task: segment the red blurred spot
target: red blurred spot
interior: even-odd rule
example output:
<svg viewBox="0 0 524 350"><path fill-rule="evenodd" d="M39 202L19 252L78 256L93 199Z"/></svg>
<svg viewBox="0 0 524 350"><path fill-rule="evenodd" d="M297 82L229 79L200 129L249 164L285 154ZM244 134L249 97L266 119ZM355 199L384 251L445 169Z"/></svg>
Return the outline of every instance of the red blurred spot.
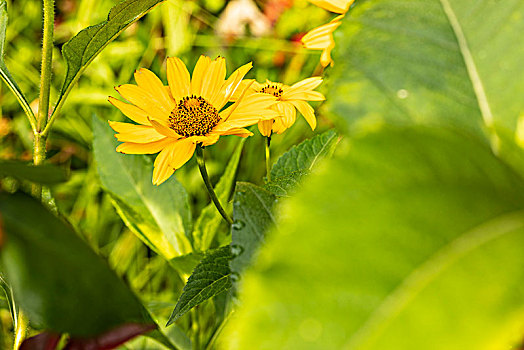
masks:
<svg viewBox="0 0 524 350"><path fill-rule="evenodd" d="M55 350L57 346L60 339L60 335L47 332L45 332L24 340L19 349L20 350Z"/></svg>

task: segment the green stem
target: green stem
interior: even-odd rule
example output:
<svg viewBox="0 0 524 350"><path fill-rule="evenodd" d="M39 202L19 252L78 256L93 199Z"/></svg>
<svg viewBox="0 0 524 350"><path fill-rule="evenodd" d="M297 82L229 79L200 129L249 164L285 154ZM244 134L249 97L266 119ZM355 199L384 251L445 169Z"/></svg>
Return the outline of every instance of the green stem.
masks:
<svg viewBox="0 0 524 350"><path fill-rule="evenodd" d="M45 161L46 155L46 146L47 134L42 133L46 126L48 120L49 108L49 103L51 80L53 40L54 20L54 0L43 0L43 13L44 17L43 34L42 54L40 88L38 114L36 122L36 130L34 130L34 138L33 161L34 165L40 165ZM34 185L32 191L34 196L40 198L42 190L41 185Z"/></svg>
<svg viewBox="0 0 524 350"><path fill-rule="evenodd" d="M37 132L34 134L33 149L33 164L38 165L42 164L45 160L46 156L46 141L47 137ZM34 183L32 187L32 193L35 198L41 198L42 194L42 185Z"/></svg>
<svg viewBox="0 0 524 350"><path fill-rule="evenodd" d="M270 148L271 136L267 136L269 137L266 137L265 149L266 169L266 173L267 181L269 182L271 181L270 168L271 170L270 155Z"/></svg>
<svg viewBox="0 0 524 350"><path fill-rule="evenodd" d="M202 146L197 145L196 149L197 159L198 166L204 182L210 197L219 212L226 221L231 225L233 224L233 221L226 212L220 203L215 193L210 181L205 165L204 154Z"/></svg>

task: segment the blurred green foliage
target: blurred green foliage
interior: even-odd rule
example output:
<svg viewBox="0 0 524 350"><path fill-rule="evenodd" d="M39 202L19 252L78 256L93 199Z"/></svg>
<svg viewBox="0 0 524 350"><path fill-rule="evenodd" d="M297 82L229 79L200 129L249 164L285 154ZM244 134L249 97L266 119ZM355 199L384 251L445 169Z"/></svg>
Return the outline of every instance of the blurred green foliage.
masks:
<svg viewBox="0 0 524 350"><path fill-rule="evenodd" d="M161 257L144 245L124 224L114 209L111 197L102 190L93 156L91 120L94 114L104 120L124 120L124 116L107 102L108 95L117 96L112 86L132 82L135 69L142 67L151 69L165 81L165 59L169 56L180 56L191 69L201 54L227 57L228 72L251 60L255 68L246 76L263 82L266 78L290 84L318 72L318 53L304 50L297 40L305 31L328 20L331 15L304 0L288 1L257 1L257 5L271 20L271 31L258 39L250 35L234 38L217 35L217 22L228 2L221 0L203 0L197 1L167 0L113 41L90 65L71 92L50 134L47 157L50 163L68 170L70 176L67 182L55 186L50 190L59 214L64 216L95 251L108 260L111 266L137 294L159 320L166 320L175 305L185 283ZM42 10L40 1L18 0L7 1L9 18L5 51L5 63L36 113L38 101ZM56 4L54 61L51 88L51 109L55 103L65 76L66 66L61 56L61 46L82 29L105 20L110 9L118 0L58 0ZM15 98L4 85L0 85L0 159L31 160L32 134L29 125ZM191 324L198 319L202 344L208 341L221 321L214 314L222 314L220 303L207 302L196 308L189 317L183 317L171 329L182 344L188 340L179 334L192 334ZM258 134L245 142L237 179L262 184L265 172L263 142ZM176 172L176 176L188 191L192 215L195 219L209 202L194 160ZM212 181L217 183L238 141L233 137L227 137L208 149L207 164ZM272 155L274 159L298 142L315 134L300 116L294 127L281 136L274 136L272 140ZM12 340L12 323L6 312L7 305L3 299L0 310L0 347L9 347ZM0 191L13 192L20 188L29 188L27 183L5 178L0 180ZM320 114L318 132L331 127L331 123Z"/></svg>

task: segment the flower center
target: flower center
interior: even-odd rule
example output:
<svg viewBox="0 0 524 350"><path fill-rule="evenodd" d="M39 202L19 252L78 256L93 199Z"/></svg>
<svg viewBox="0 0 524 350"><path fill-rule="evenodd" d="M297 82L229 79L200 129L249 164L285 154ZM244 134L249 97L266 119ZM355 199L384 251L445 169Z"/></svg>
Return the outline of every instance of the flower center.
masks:
<svg viewBox="0 0 524 350"><path fill-rule="evenodd" d="M203 136L207 134L218 124L221 119L216 108L200 96L191 95L182 98L174 109L173 109L169 118L169 127L175 131L178 134L185 137L196 136Z"/></svg>
<svg viewBox="0 0 524 350"><path fill-rule="evenodd" d="M283 92L283 91L278 85L274 84L266 84L260 91L260 92L272 95L278 98L280 98Z"/></svg>

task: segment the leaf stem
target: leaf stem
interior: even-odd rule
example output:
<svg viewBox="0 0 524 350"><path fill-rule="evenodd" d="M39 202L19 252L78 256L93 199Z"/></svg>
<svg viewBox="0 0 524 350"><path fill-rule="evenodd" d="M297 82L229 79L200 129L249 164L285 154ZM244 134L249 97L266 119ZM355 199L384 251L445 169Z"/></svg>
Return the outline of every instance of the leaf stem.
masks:
<svg viewBox="0 0 524 350"><path fill-rule="evenodd" d="M15 322L15 338L13 346L13 350L18 350L22 344L25 338L27 331L27 326L28 324L27 319L23 313L19 310L18 312L18 316Z"/></svg>
<svg viewBox="0 0 524 350"><path fill-rule="evenodd" d="M271 136L267 136L266 138L265 149L266 170L266 174L267 180L269 183L271 180L270 169L271 171L270 156L270 148Z"/></svg>
<svg viewBox="0 0 524 350"><path fill-rule="evenodd" d="M198 166L207 190L211 199L215 205L217 209L224 219L231 225L233 224L233 221L226 212L220 203L212 186L206 169L203 148L202 146L197 144L196 150Z"/></svg>
<svg viewBox="0 0 524 350"><path fill-rule="evenodd" d="M40 86L38 114L36 121L36 130L34 130L33 162L35 166L41 164L45 161L46 155L46 146L47 134L42 133L46 126L48 120L49 110L49 102L51 81L52 67L53 34L54 26L54 0L43 0L43 13L44 17L43 32L42 57L41 67ZM32 191L34 196L40 199L42 190L41 185L33 185Z"/></svg>

